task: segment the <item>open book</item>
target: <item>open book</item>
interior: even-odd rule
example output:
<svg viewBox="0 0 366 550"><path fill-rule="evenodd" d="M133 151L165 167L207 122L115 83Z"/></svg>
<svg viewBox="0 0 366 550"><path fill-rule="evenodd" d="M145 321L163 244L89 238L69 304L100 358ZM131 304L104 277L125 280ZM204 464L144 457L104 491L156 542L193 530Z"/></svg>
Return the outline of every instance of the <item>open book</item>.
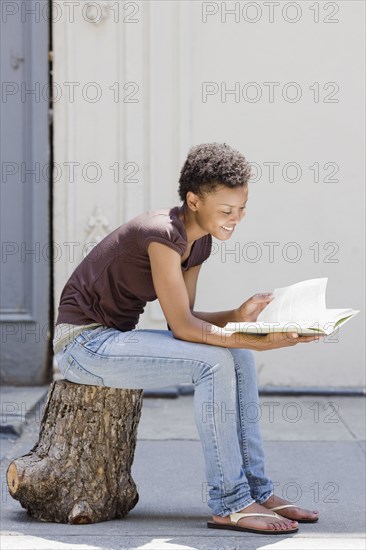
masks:
<svg viewBox="0 0 366 550"><path fill-rule="evenodd" d="M230 322L224 328L225 333L243 332L257 334L266 334L274 332L296 332L302 335L313 335L317 333L329 335L359 312L359 310L347 309L326 309L325 296L328 278L320 278L303 281L290 286L273 290L274 298L262 311L259 315L256 322Z"/></svg>

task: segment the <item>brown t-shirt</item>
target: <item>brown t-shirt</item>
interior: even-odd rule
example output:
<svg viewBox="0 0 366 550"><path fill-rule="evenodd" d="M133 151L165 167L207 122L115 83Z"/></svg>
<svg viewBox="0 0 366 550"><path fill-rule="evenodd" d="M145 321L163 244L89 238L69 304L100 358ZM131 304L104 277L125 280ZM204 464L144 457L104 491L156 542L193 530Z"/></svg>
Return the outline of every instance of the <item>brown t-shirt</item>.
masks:
<svg viewBox="0 0 366 550"><path fill-rule="evenodd" d="M188 246L186 230L179 216L179 206L168 209L154 210L140 215L118 228L103 239L82 261L74 271L67 282L61 294L57 324L65 323L76 325L85 325L95 323L125 331L134 329L147 302L157 298L153 284L149 257L147 251L148 245L152 242L158 242L170 247L183 256ZM210 255L212 243L211 235L209 234L193 242L189 257L181 264L184 271L205 261Z"/></svg>

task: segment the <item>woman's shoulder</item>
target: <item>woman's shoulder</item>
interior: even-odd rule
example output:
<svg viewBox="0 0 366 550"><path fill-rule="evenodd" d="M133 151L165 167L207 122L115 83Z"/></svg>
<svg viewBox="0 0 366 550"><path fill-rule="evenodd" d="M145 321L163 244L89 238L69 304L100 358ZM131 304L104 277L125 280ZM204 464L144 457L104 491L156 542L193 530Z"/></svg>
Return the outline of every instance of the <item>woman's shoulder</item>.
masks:
<svg viewBox="0 0 366 550"><path fill-rule="evenodd" d="M133 222L134 228L138 230L138 240L146 248L150 242L154 241L170 245L182 255L187 247L187 234L183 223L179 217L179 207L172 207L170 208L155 209L144 213L137 217Z"/></svg>
<svg viewBox="0 0 366 550"><path fill-rule="evenodd" d="M140 214L134 218L131 222L141 222L145 221L147 222L166 223L170 221L175 221L177 218L179 221L179 206L170 207L151 209Z"/></svg>
<svg viewBox="0 0 366 550"><path fill-rule="evenodd" d="M156 230L160 230L164 232L168 231L174 233L178 232L186 239L186 232L183 224L179 217L179 207L166 207L168 208L153 209L145 212L132 219L129 223L130 226L136 228L140 231L145 232Z"/></svg>

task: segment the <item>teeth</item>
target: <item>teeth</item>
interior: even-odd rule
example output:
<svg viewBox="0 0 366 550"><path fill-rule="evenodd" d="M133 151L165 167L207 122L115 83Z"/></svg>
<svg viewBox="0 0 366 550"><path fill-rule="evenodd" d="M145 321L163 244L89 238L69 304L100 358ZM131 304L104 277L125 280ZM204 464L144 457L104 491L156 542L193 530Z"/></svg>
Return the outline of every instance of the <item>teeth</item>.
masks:
<svg viewBox="0 0 366 550"><path fill-rule="evenodd" d="M233 227L229 228L231 227L221 226L227 231L233 231L234 228Z"/></svg>

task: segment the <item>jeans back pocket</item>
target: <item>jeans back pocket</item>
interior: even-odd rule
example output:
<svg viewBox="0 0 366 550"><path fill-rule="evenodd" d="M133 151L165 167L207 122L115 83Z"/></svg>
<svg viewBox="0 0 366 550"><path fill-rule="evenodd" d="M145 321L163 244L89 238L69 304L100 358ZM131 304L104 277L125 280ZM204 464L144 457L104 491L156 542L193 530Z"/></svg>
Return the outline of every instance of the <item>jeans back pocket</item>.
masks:
<svg viewBox="0 0 366 550"><path fill-rule="evenodd" d="M63 371L60 365L60 369L66 379L74 383L94 385L101 386L105 386L103 378L94 374L90 372L82 366L70 355L69 355L66 360Z"/></svg>

